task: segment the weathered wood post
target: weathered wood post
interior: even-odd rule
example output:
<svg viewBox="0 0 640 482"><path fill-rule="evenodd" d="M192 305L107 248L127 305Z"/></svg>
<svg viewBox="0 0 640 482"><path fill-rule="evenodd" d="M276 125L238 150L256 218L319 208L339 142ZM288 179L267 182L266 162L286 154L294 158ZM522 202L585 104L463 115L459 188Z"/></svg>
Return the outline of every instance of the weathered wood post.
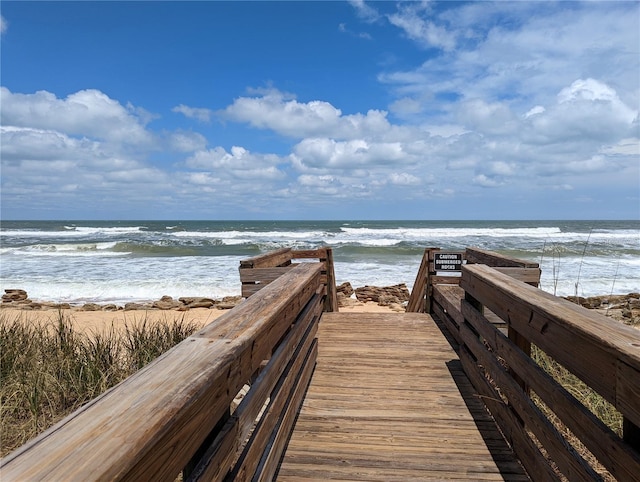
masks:
<svg viewBox="0 0 640 482"><path fill-rule="evenodd" d="M431 306L431 296L432 292L431 283L431 271L430 264L433 260L433 253L441 248L425 248L422 259L406 309L407 312L430 312Z"/></svg>
<svg viewBox="0 0 640 482"><path fill-rule="evenodd" d="M329 247L325 248L325 254L326 283L327 295L325 301L325 311L330 312L337 312L338 310L337 291L332 248Z"/></svg>

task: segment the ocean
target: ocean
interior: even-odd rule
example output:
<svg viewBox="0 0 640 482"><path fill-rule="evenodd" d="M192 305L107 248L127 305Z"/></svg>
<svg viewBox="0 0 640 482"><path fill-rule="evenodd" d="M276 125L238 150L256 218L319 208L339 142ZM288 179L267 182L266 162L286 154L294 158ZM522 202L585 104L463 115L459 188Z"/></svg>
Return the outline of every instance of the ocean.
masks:
<svg viewBox="0 0 640 482"><path fill-rule="evenodd" d="M333 247L337 283L350 282L354 288L362 286L386 286L405 283L411 290L425 247L438 247L448 250L462 250L466 247L477 247L540 263L542 270L541 289L559 296L574 295L586 296L640 292L640 220L627 221L3 221L0 226L0 289L17 288L26 290L32 300L80 304L86 302L123 304L127 302L156 300L165 294L177 298L183 296L221 297L241 294L238 268L241 259L279 248L310 249L325 245Z"/></svg>

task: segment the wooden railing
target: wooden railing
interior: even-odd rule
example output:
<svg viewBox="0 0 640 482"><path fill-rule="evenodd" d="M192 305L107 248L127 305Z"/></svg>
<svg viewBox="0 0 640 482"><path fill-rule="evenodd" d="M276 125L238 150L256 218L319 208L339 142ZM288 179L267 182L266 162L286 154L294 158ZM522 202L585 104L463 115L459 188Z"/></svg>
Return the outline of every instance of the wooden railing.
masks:
<svg viewBox="0 0 640 482"><path fill-rule="evenodd" d="M458 286L460 282L460 277L440 274L436 269L434 262L435 254L448 253L438 248L426 248L417 275L406 310L408 312L431 312L433 295L433 286L445 284ZM464 264L485 264L533 286L539 286L541 271L538 263L510 257L493 252L476 248L467 248L460 253Z"/></svg>
<svg viewBox="0 0 640 482"><path fill-rule="evenodd" d="M602 466L619 481L638 481L640 473L640 331L528 285L485 265L469 264L463 267L459 287L464 290L462 299L457 297L457 306L449 289L449 301L437 316L448 320L447 326L454 326L460 343L458 351L466 373L533 480L559 480L561 474L568 480L600 480ZM624 437L619 437L531 358L531 345L564 367L615 407L624 417ZM509 337L502 333L483 313L489 310L509 325ZM583 458L584 450L577 448L572 441L578 439L594 457ZM541 408L546 406L562 425L552 422ZM436 286L436 294L448 289ZM570 432L573 438L565 436Z"/></svg>
<svg viewBox="0 0 640 482"><path fill-rule="evenodd" d="M292 261L300 259L308 260L315 259L322 264L322 283L326 289L325 311L338 311L337 296L332 249L327 246L313 250L294 250L290 248L284 248L272 251L253 257L241 260L239 269L242 288L242 296L247 298L257 292L297 264Z"/></svg>
<svg viewBox="0 0 640 482"><path fill-rule="evenodd" d="M181 343L123 382L100 396L2 460L0 464L3 481L47 480L174 480L182 470L186 480L240 479L271 480L285 446L314 367L317 352L316 329L324 305L325 289L321 279L321 263L303 263L288 270L262 290ZM234 398L249 383L249 391L235 411L231 409Z"/></svg>
<svg viewBox="0 0 640 482"><path fill-rule="evenodd" d="M0 461L2 480L173 480L182 472L184 480L272 480L285 447L314 368L317 354L316 330L322 311L337 309L332 257L330 248L311 251L280 250L241 262L240 271L246 300L114 388L105 393ZM512 259L481 250L467 249L460 277L442 277L432 268L434 249L427 248L412 297L414 311L430 310L450 335L466 373L507 440L533 480L599 480L603 469L620 481L640 480L640 332L535 288L540 272L536 264ZM555 360L616 408L623 418L623 433L620 437L593 414L531 356L540 352ZM240 391L248 387L248 392L235 410L233 400ZM290 263L297 258L317 258L319 262Z"/></svg>

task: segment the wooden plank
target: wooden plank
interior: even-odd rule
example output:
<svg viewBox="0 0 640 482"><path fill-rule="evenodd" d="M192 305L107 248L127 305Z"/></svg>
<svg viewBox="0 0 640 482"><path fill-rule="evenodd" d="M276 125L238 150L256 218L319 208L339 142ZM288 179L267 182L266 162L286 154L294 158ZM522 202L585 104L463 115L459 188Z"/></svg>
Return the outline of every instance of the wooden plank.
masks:
<svg viewBox="0 0 640 482"><path fill-rule="evenodd" d="M530 358L516 347L498 330L485 320L475 309L463 301L462 310L464 316L496 354L504 359L509 366L524 379L547 406L551 408L558 417L584 444L605 467L619 480L632 480L640 470L640 455L622 442L618 436L586 408Z"/></svg>
<svg viewBox="0 0 640 482"><path fill-rule="evenodd" d="M451 285L459 285L461 277L459 276L446 276L432 275L430 277L431 281L431 285L435 286L436 285L446 284Z"/></svg>
<svg viewBox="0 0 640 482"><path fill-rule="evenodd" d="M442 321L445 325L449 335L451 335L457 344L461 342L458 325L454 319L447 310L444 309L439 303L434 301L432 305L432 314L438 319Z"/></svg>
<svg viewBox="0 0 640 482"><path fill-rule="evenodd" d="M618 362L625 362L637 380L640 375L640 332L606 317L522 283L483 265L468 265L463 268L462 287L495 313L510 324L525 337L545 351L613 404L626 416L633 420L640 420L640 397L628 398L622 386L618 394Z"/></svg>
<svg viewBox="0 0 640 482"><path fill-rule="evenodd" d="M307 352L317 331L317 322L322 310L321 298L317 295L305 308L291 330L276 350L266 366L257 378L231 418L223 428L218 436L207 449L199 463L194 470L189 480L221 480L232 468L231 464L238 458L242 444L246 441L265 402L275 387L277 381L293 357L300 351Z"/></svg>
<svg viewBox="0 0 640 482"><path fill-rule="evenodd" d="M456 285L439 285L434 287L434 291L433 295L435 300L441 305L457 324L465 322L460 310L460 305L461 301L464 297L464 290Z"/></svg>
<svg viewBox="0 0 640 482"><path fill-rule="evenodd" d="M622 360L619 360L616 366L616 390L617 408L625 415L627 419L637 427L640 427L640 409L638 405L640 405L640 375L637 367L631 366Z"/></svg>
<svg viewBox="0 0 640 482"><path fill-rule="evenodd" d="M537 267L528 267L530 268L522 267L494 267L495 270L505 274L513 278L525 283L530 284L534 286L538 286L540 279L541 273L541 269Z"/></svg>
<svg viewBox="0 0 640 482"><path fill-rule="evenodd" d="M318 332L319 346L318 362L298 419L278 474L278 480L323 480L332 477L348 480L426 480L430 479L523 480L526 475L497 430L494 422L471 392L471 385L464 375L455 353L429 315L416 313L323 313ZM481 411L472 415L469 406ZM462 397L462 388L467 395Z"/></svg>
<svg viewBox="0 0 640 482"><path fill-rule="evenodd" d="M248 298L250 297L262 289L265 285L255 284L243 284L241 288L241 296L244 298Z"/></svg>
<svg viewBox="0 0 640 482"><path fill-rule="evenodd" d="M240 281L243 283L261 283L266 284L278 278L291 269L291 266L279 267L259 268L245 269L240 270Z"/></svg>
<svg viewBox="0 0 640 482"><path fill-rule="evenodd" d="M327 252L332 249L328 247L323 247L325 248L321 248L310 250L292 250L292 259L317 259L322 262L326 261L327 257Z"/></svg>
<svg viewBox="0 0 640 482"><path fill-rule="evenodd" d="M429 309L425 306L425 299L427 295L428 279L429 273L428 269L429 263L429 254L432 248L426 248L423 255L408 303L406 309L407 312L424 312Z"/></svg>
<svg viewBox="0 0 640 482"><path fill-rule="evenodd" d="M266 450L265 451L252 481L272 481L274 476L278 469L280 460L290 436L297 415L304 398L305 390L308 386L316 363L318 349L317 340L315 340L296 379L297 383L293 390L289 393L289 403L287 404L279 422L279 426L274 432Z"/></svg>
<svg viewBox="0 0 640 482"><path fill-rule="evenodd" d="M261 283L243 283L241 287L241 295L243 298L247 298L253 295L259 291L267 285L273 281L270 280L265 280ZM321 274L320 281L321 285L326 285L326 278ZM286 270L290 268L282 268ZM281 269L280 267L275 269Z"/></svg>
<svg viewBox="0 0 640 482"><path fill-rule="evenodd" d="M320 274L319 265L300 265L266 287L261 296L253 297L228 312L117 386L102 395L2 460L2 480L134 479L165 479L175 477L186 464L228 409L231 401L240 388L258 368L315 292ZM259 340L273 340L270 345L255 342Z"/></svg>
<svg viewBox="0 0 640 482"><path fill-rule="evenodd" d="M277 250L272 251L253 257L245 259L240 261L240 269L254 268L268 268L286 265L290 263L292 258L291 253L291 248L282 248Z"/></svg>
<svg viewBox="0 0 640 482"><path fill-rule="evenodd" d="M534 268L539 268L539 263L532 262L525 260L507 256L491 251L470 247L472 248L466 248L465 255L468 264L482 264L494 267L511 267Z"/></svg>
<svg viewBox="0 0 640 482"><path fill-rule="evenodd" d="M285 248L240 261L240 267L241 295L246 298L252 296L269 283L276 279L297 263L292 263L292 259L317 259L323 268L322 275L322 282L326 286L325 311L337 311L338 309L332 248L327 247L311 250L293 250L289 248Z"/></svg>
<svg viewBox="0 0 640 482"><path fill-rule="evenodd" d="M337 292L334 263L333 256L333 252L331 248L325 248L325 254L326 258L325 262L326 282L327 290L325 304L325 311L330 312L336 312L340 309L338 307Z"/></svg>
<svg viewBox="0 0 640 482"><path fill-rule="evenodd" d="M502 400L499 393L491 385L466 347L461 345L459 355L465 371L478 393L500 427L502 432L524 466L532 480L551 481L560 479L555 472L539 449L536 444L526 433L522 428L520 421Z"/></svg>
<svg viewBox="0 0 640 482"><path fill-rule="evenodd" d="M585 482L599 479L598 475L563 437L521 388L519 381L515 379L502 367L497 359L484 346L475 333L471 331L466 323L460 326L460 334L465 345L499 388L501 393L506 397L510 405L518 415L518 419L523 421L524 427L531 430L544 447L548 455L568 479L572 481L581 480ZM465 307L471 307L469 303L465 302ZM491 325L485 319L484 325ZM476 309L468 308L472 310L477 313ZM479 313L476 321L480 319Z"/></svg>
<svg viewBox="0 0 640 482"><path fill-rule="evenodd" d="M301 379L300 374L308 373L315 360L317 343L315 339L310 339L311 345L308 350L291 359L273 392L261 418L251 436L235 467L229 475L228 480L241 481L251 480L259 467L265 448L269 448L269 440L277 434L280 419L287 406L295 395L295 389L299 387L303 395L305 386L298 383Z"/></svg>

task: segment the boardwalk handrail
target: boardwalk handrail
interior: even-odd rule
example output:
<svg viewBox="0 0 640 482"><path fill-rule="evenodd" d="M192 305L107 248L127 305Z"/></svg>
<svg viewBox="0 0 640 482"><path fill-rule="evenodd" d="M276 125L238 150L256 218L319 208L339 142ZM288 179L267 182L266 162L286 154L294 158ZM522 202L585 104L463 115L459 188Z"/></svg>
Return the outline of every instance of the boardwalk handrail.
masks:
<svg viewBox="0 0 640 482"><path fill-rule="evenodd" d="M603 316L516 280L485 265L476 264L463 266L460 286L465 292L457 314L451 304L444 316L457 317L459 321L460 357L467 374L532 478L536 480L552 480L558 477L538 447L538 442L560 472L570 480L598 480L601 476L574 448L544 414L531 396L532 391L584 445L607 470L620 481L637 479L640 469L638 430L640 423L640 332ZM540 367L529 355L531 343L570 371L614 406L624 417L624 437L619 437ZM501 317L518 336L507 337L484 317L484 308Z"/></svg>
<svg viewBox="0 0 640 482"><path fill-rule="evenodd" d="M291 248L283 248L271 251L252 257L241 260L239 270L241 285L241 292L243 297L249 297L296 265L295 260L302 259L306 260L315 259L323 265L322 276L322 282L326 288L325 311L338 311L337 293L332 249L326 246L310 250L295 250Z"/></svg>
<svg viewBox="0 0 640 482"><path fill-rule="evenodd" d="M434 267L434 255L441 252L440 248L431 247L425 249L412 291L406 308L406 312L431 312L433 285L444 284L459 285L460 277L450 276L441 276ZM468 264L484 264L490 266L515 278L534 286L539 286L541 271L538 263L507 256L491 251L470 247L461 252L464 262Z"/></svg>
<svg viewBox="0 0 640 482"><path fill-rule="evenodd" d="M270 477L275 471L312 372L317 352L315 335L324 300L320 263L303 263L293 268L262 290L179 344L117 386L106 392L3 459L0 464L3 481L16 480L173 480L186 467L186 477L191 480L207 480L239 475ZM251 386L245 398L232 414L230 408L235 395L251 379Z"/></svg>

